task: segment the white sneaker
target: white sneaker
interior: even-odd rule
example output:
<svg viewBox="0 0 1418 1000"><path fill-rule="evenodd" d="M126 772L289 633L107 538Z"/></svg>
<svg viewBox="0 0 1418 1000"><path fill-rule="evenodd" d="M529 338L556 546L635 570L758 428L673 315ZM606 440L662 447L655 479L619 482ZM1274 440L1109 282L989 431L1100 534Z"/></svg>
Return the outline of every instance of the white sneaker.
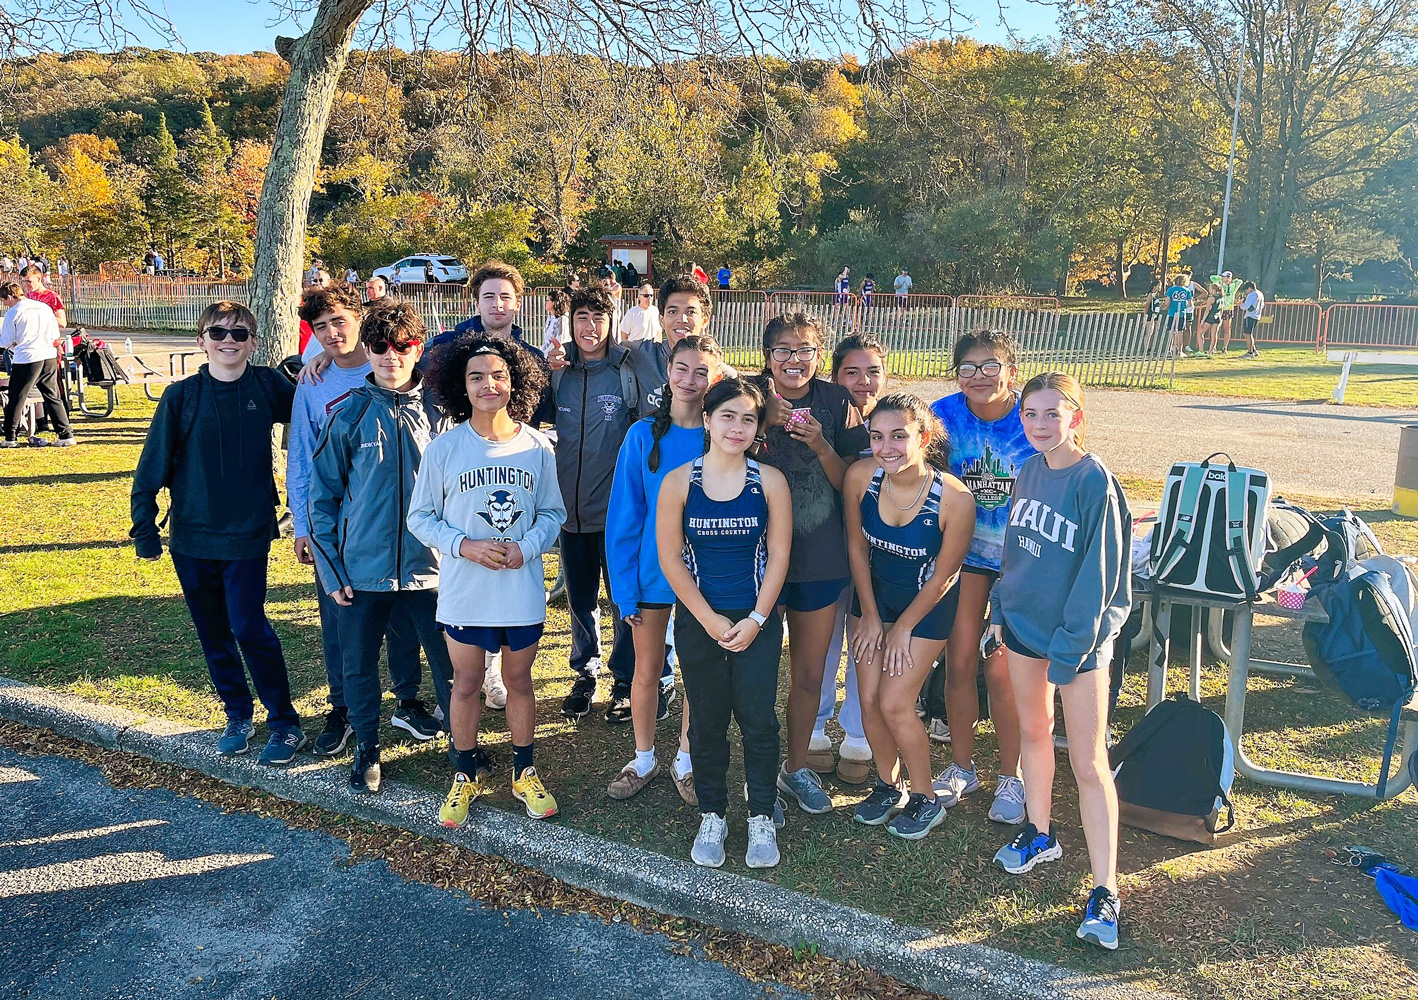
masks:
<svg viewBox="0 0 1418 1000"><path fill-rule="evenodd" d="M1020 777L1004 775L999 778L993 802L988 814L989 820L1010 825L1020 825L1024 823L1026 816L1024 783Z"/></svg>
<svg viewBox="0 0 1418 1000"><path fill-rule="evenodd" d="M949 725L943 719L933 718L928 721L926 728L929 739L935 742L946 744L951 743L951 738Z"/></svg>
<svg viewBox="0 0 1418 1000"><path fill-rule="evenodd" d="M943 808L950 808L957 804L963 797L976 791L980 786L976 772L973 768L969 770L952 763L933 781L933 787Z"/></svg>
<svg viewBox="0 0 1418 1000"><path fill-rule="evenodd" d="M507 702L507 690L504 683L499 656L495 657L489 657L486 664L485 673L482 689L484 694L487 707L494 710L505 710Z"/></svg>
<svg viewBox="0 0 1418 1000"><path fill-rule="evenodd" d="M749 841L745 861L748 868L769 868L777 866L780 860L780 854L776 840L776 832L773 818L766 816L751 816L748 820L748 835Z"/></svg>
<svg viewBox="0 0 1418 1000"><path fill-rule="evenodd" d="M725 859L724 845L727 833L726 820L713 813L703 813L701 820L701 824L692 848L691 857L695 863L704 866L717 868L723 866ZM771 819L769 825L771 831Z"/></svg>

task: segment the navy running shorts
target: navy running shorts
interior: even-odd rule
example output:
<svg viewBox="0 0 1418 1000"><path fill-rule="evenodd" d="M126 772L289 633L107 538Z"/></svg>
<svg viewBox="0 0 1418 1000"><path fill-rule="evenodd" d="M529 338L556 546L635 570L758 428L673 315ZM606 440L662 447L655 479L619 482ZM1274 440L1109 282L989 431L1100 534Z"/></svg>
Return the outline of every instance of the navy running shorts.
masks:
<svg viewBox="0 0 1418 1000"><path fill-rule="evenodd" d="M490 653L500 652L504 647L513 652L525 649L539 642L544 632L544 622L532 625L520 626L463 626L443 625L444 631L451 638L462 645L477 646Z"/></svg>

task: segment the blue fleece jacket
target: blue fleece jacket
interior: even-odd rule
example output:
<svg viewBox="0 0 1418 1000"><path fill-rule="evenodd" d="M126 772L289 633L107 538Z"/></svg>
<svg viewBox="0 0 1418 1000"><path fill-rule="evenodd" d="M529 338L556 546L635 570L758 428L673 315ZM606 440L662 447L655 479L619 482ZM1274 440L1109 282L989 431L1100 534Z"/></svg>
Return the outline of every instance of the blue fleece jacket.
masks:
<svg viewBox="0 0 1418 1000"><path fill-rule="evenodd" d="M647 459L653 445L652 418L645 418L634 424L627 433L619 452L612 485L605 535L611 595L622 615L631 615L639 610L642 602L673 604L676 598L660 567L656 538L656 511L660 486L667 474L704 453L704 435L702 429L671 426L660 442L660 460L656 472L649 471Z"/></svg>

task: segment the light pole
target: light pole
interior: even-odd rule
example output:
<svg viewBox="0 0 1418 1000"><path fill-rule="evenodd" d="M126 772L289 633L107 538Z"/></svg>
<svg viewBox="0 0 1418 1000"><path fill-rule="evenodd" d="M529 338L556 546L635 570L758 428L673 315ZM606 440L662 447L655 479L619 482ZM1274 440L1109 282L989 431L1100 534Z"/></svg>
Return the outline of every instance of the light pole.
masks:
<svg viewBox="0 0 1418 1000"><path fill-rule="evenodd" d="M1246 53L1248 18L1242 22L1238 60L1238 77L1233 108L1233 118L1227 178L1223 209L1223 216L1219 240L1217 274L1224 274L1224 259L1233 183L1238 131L1240 103Z"/></svg>

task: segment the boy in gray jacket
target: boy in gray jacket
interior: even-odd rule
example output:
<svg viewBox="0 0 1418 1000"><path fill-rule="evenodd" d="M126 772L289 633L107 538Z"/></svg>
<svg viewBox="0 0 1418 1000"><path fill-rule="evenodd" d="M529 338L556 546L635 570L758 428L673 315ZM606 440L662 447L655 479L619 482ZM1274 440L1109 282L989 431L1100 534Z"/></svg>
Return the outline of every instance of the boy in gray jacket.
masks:
<svg viewBox="0 0 1418 1000"><path fill-rule="evenodd" d="M603 576L609 586L605 545L605 524L618 451L629 428L637 418L640 392L632 351L613 341L610 335L614 306L607 291L597 284L574 292L570 305L572 339L565 349L565 365L552 373L551 382L556 404L556 465L567 516L560 538L561 557L572 621L570 667L576 676L562 712L573 721L589 713L601 667L598 601ZM629 625L616 613L608 667L614 679L613 699L622 695L628 699L634 667L633 642Z"/></svg>
<svg viewBox="0 0 1418 1000"><path fill-rule="evenodd" d="M310 540L320 585L335 603L343 663L344 697L357 745L350 777L353 792L378 793L382 781L378 735L381 695L378 668L380 646L396 608L411 619L430 664L437 701L448 719L452 666L436 619L439 555L409 533L406 523L416 476L424 450L443 424L442 412L424 391L415 367L421 355L425 332L423 323L409 306L399 303L371 309L361 324L360 338L371 360L369 382L352 390L330 417L313 456L309 503Z"/></svg>

